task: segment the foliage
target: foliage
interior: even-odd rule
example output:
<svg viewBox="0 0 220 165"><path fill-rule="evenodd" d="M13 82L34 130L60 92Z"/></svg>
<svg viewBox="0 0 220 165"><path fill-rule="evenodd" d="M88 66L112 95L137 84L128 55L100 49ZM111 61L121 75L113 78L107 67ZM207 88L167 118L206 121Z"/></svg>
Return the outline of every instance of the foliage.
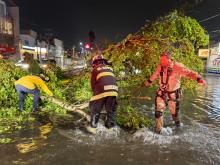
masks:
<svg viewBox="0 0 220 165"><path fill-rule="evenodd" d="M57 115L57 114L61 115L66 114L67 111L64 109L54 104L49 102L45 102L43 107L41 111L42 113L46 113L50 115Z"/></svg>
<svg viewBox="0 0 220 165"><path fill-rule="evenodd" d="M129 106L118 107L117 112L117 114L116 121L119 126L129 129L138 129L144 127L152 127L154 124L153 120L150 119L145 116L139 112L135 109L128 105Z"/></svg>
<svg viewBox="0 0 220 165"><path fill-rule="evenodd" d="M140 31L134 35L128 35L126 39L116 45L112 45L104 51L104 55L113 62L113 66L117 76L120 77L126 76L130 80L136 80L136 78L143 80L150 76L153 72L159 61L159 56L163 51L168 50L173 53L173 59L178 62L182 63L191 69L198 72L202 72L203 68L203 64L201 60L195 55L196 50L200 47L207 46L209 38L205 31L199 24L197 21L189 17L181 15L175 11L166 16L162 17L155 21L142 27ZM125 80L124 83L130 84L130 81Z"/></svg>
<svg viewBox="0 0 220 165"><path fill-rule="evenodd" d="M48 84L49 89L53 92L54 96L60 99L66 100L65 96L62 94L62 90L63 84L61 80L62 80L62 73L59 67L55 67L52 69L51 67L49 70L48 69L46 73L50 78L50 82Z"/></svg>
<svg viewBox="0 0 220 165"><path fill-rule="evenodd" d="M30 115L31 114L27 111L22 112L22 113L17 110L19 109L13 108L6 108L4 109L0 109L0 133L12 132L13 131L17 129L21 129L22 128L24 123L34 121L34 118Z"/></svg>
<svg viewBox="0 0 220 165"><path fill-rule="evenodd" d="M25 104L27 111L22 113L18 112L18 98L14 85L15 80L27 74L19 68L15 67L13 63L10 63L3 60L1 60L0 63L0 75L1 73L0 82L0 87L1 85L0 92L0 131L1 133L5 132L9 132L15 129L19 129L22 128L22 124L33 119L29 116L28 112L31 111L32 104L32 100L29 96L26 100L26 104Z"/></svg>
<svg viewBox="0 0 220 165"><path fill-rule="evenodd" d="M0 143L5 144L11 143L13 140L9 138L0 138Z"/></svg>
<svg viewBox="0 0 220 165"><path fill-rule="evenodd" d="M10 132L15 129L19 129L22 128L25 122L33 121L35 119L31 115L33 100L32 96L26 98L25 103L25 111L21 113L18 109L18 96L15 89L14 83L17 79L29 74L14 65L14 64L7 61L1 60L0 63L1 67L0 68L0 75L1 73L0 82L1 87L0 90L0 132L2 133L6 132ZM71 103L78 101L83 101L88 100L91 96L91 92L89 84L89 75L87 74L70 79L66 80L67 79L62 79L62 70L58 67L52 67L47 70L47 75L50 77L51 81L47 84L49 88L54 94L55 97ZM40 108L42 113L46 113L49 115L66 114L66 110L60 107L48 102L43 102ZM41 92L41 95L44 95L44 92Z"/></svg>
<svg viewBox="0 0 220 165"><path fill-rule="evenodd" d="M66 97L67 101L71 102L72 103L78 101L86 101L90 99L92 95L91 90L89 78L89 73L85 73L85 74L80 75L73 78L64 86L66 86L62 92L65 97Z"/></svg>
<svg viewBox="0 0 220 165"><path fill-rule="evenodd" d="M15 89L14 83L17 79L22 77L26 75L28 75L28 73L15 66L14 64L7 61L1 60L0 61L0 66L1 64L0 71L1 76L0 79L0 87L1 85L0 92L0 133L9 132L10 132L15 129L19 129L22 128L23 124L26 122L32 121L35 119L31 116L30 112L32 111L33 98L28 96L25 101L25 111L21 113L18 109L18 96ZM62 108L49 104L44 104L44 108L49 112L48 108L56 113L64 113ZM56 83L59 84L55 74L53 74L51 70L51 73L50 75L54 81L50 85L52 86L59 91L57 88Z"/></svg>
<svg viewBox="0 0 220 165"><path fill-rule="evenodd" d="M0 76L1 74L0 80L0 84L1 88L0 89L0 105L1 109L3 109L13 107L17 107L17 94L15 90L14 83L16 79L21 77L27 74L19 68L17 68L11 63L9 63L3 60L1 60L0 63Z"/></svg>

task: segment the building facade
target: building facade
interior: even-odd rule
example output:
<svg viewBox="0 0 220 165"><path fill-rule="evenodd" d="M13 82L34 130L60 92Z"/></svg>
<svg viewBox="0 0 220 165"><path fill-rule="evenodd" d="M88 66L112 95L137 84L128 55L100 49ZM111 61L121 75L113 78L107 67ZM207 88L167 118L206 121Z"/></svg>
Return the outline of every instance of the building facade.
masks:
<svg viewBox="0 0 220 165"><path fill-rule="evenodd" d="M53 42L54 44L55 45L50 45L48 51L48 58L51 59L55 60L57 65L61 67L62 68L64 68L65 63L64 52L64 48L63 41L60 40L55 38Z"/></svg>
<svg viewBox="0 0 220 165"><path fill-rule="evenodd" d="M19 16L19 9L12 1L8 0L0 0L0 53L4 54L4 53L8 54L7 53L15 54L19 47L19 40L20 26L19 21L20 23Z"/></svg>
<svg viewBox="0 0 220 165"><path fill-rule="evenodd" d="M23 30L20 35L20 53L21 57L25 52L27 52L34 55L34 59L43 59L47 58L48 52L48 45L45 41L41 41L37 40L37 32L36 32L32 30Z"/></svg>

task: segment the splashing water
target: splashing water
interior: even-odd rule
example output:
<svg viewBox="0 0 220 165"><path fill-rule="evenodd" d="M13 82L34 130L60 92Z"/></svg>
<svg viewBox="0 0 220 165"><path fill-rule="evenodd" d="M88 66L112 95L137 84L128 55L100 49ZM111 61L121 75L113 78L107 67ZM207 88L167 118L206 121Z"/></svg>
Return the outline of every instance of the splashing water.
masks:
<svg viewBox="0 0 220 165"><path fill-rule="evenodd" d="M109 129L104 126L102 126L104 125L99 123L97 129L97 131L96 136L97 136L107 139L118 138L120 134L120 130L122 130L117 126L114 127Z"/></svg>
<svg viewBox="0 0 220 165"><path fill-rule="evenodd" d="M165 144L170 144L175 140L179 138L177 135L173 135L173 132L171 128L167 127L168 128L163 128L162 130L162 134L158 134L154 132L153 132L147 128L144 128L135 132L132 138L132 139L136 141L138 138L138 140L143 142L145 144L156 144L160 145Z"/></svg>
<svg viewBox="0 0 220 165"><path fill-rule="evenodd" d="M63 130L59 129L58 132L63 136L64 136L69 139L75 142L88 145L100 143L100 142L105 140L109 140L117 142L120 142L120 138L121 129L117 126L114 127L110 129L106 128L102 122L100 122L97 127L95 135L86 132L82 129L68 130Z"/></svg>

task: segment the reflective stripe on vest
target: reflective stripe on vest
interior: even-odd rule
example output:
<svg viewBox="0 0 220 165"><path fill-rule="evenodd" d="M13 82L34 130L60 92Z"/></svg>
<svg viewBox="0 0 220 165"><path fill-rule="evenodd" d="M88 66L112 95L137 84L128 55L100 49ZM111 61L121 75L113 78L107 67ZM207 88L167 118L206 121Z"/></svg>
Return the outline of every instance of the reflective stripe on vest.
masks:
<svg viewBox="0 0 220 165"><path fill-rule="evenodd" d="M102 72L98 74L96 78L96 80L97 80L102 77L106 76L110 76L114 77L115 75L113 73L109 72Z"/></svg>
<svg viewBox="0 0 220 165"><path fill-rule="evenodd" d="M108 96L118 96L118 93L116 92L106 92L93 96L92 97L90 100L91 101L97 100Z"/></svg>
<svg viewBox="0 0 220 165"><path fill-rule="evenodd" d="M104 90L114 90L118 91L118 87L115 85L105 85L104 88Z"/></svg>
<svg viewBox="0 0 220 165"><path fill-rule="evenodd" d="M110 67L106 66L101 66L103 67L98 67L97 70L98 71L106 69L108 69L112 71L114 70Z"/></svg>

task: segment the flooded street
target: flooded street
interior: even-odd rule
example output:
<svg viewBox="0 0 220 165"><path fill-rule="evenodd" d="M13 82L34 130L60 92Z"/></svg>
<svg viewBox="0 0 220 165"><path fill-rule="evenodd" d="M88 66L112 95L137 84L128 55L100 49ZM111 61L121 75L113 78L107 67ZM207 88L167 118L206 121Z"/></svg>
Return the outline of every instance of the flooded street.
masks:
<svg viewBox="0 0 220 165"><path fill-rule="evenodd" d="M81 129L75 128L71 128L65 129L51 125L50 123L44 124L38 123L37 127L33 129L26 129L16 132L12 135L15 140L12 144L0 144L1 165L21 164L40 165L61 165L59 164L68 165L72 164L77 165L99 165L103 164L107 165L118 164L122 165L149 164L153 165L161 164L165 165L176 164L180 165L185 164L189 165L193 164L220 164L220 81L220 77L216 77L206 76L207 87L205 91L198 92L194 97L190 92L184 92L184 96L181 105L181 116L183 127L179 129L173 129L170 116L167 114L165 118L165 124L173 130L173 135L158 135L148 129L142 129L134 133L124 131L118 128L114 131L110 132L100 125L98 129L99 132L95 136L87 134ZM134 103L138 110L146 111L146 115L153 116L154 106L154 100L145 102L144 100Z"/></svg>

